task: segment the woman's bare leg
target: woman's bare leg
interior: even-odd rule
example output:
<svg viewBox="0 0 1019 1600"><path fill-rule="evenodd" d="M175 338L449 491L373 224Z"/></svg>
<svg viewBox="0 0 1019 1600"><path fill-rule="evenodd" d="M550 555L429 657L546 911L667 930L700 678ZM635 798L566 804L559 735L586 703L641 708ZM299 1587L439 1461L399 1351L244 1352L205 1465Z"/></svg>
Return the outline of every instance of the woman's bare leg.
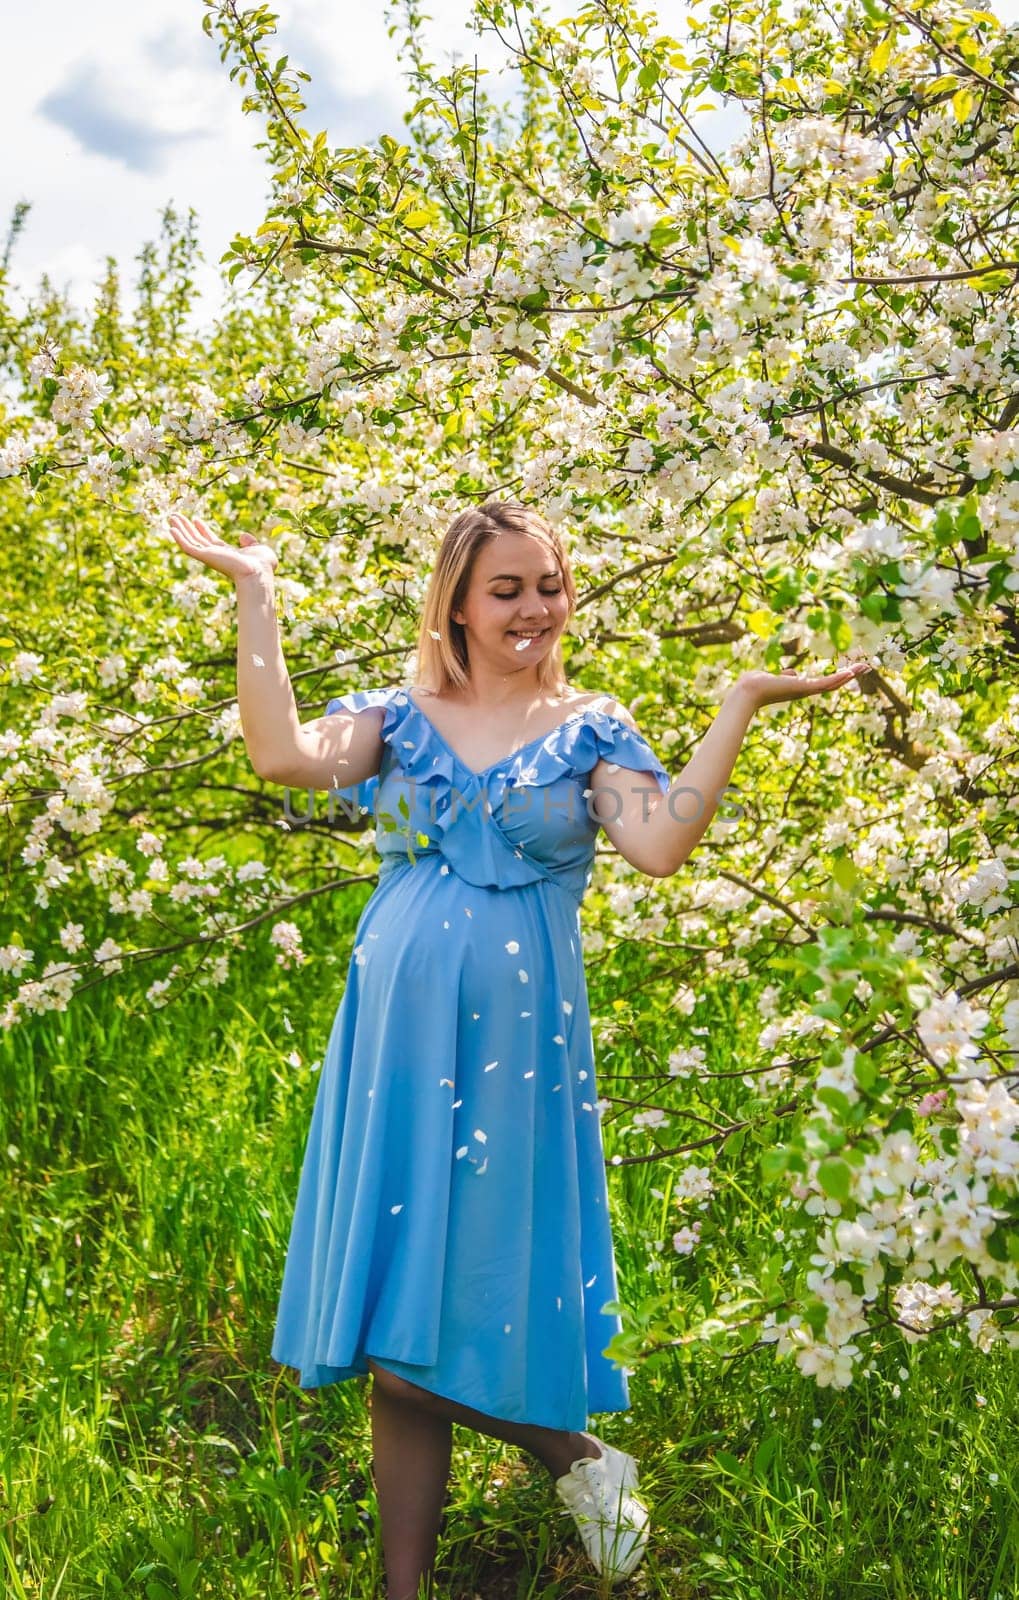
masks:
<svg viewBox="0 0 1019 1600"><path fill-rule="evenodd" d="M375 1472L390 1600L418 1600L416 1584L424 1573L431 1577L449 1468L452 1421L527 1450L543 1464L554 1479L564 1475L576 1459L601 1456L600 1447L590 1434L507 1421L475 1410L415 1385L367 1359L373 1377L371 1402Z"/></svg>

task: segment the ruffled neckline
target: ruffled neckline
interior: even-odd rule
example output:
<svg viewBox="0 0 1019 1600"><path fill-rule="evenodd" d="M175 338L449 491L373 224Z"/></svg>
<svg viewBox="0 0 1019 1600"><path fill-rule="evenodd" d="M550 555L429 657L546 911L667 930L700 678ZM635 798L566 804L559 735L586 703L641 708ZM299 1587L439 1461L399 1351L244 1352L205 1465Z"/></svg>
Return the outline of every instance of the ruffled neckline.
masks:
<svg viewBox="0 0 1019 1600"><path fill-rule="evenodd" d="M354 711L374 706L383 709L382 737L407 776L424 783L453 783L459 773L472 788L479 785L490 791L493 806L505 787L544 786L562 777L591 772L601 758L607 761L610 771L617 767L652 773L662 794L670 788L671 778L646 738L615 714L599 708L598 696L542 734L478 772L466 765L411 696L406 685L350 691L327 702L326 715L340 707Z"/></svg>
<svg viewBox="0 0 1019 1600"><path fill-rule="evenodd" d="M482 769L478 770L470 768L447 741L431 719L413 699L407 687L402 692L410 709L417 713L429 731L452 759L473 779L483 778L499 768L515 762L532 750L544 744L572 724L583 719L588 712L595 710L595 704L591 702L512 752L508 752ZM599 713L608 716L612 714Z"/></svg>

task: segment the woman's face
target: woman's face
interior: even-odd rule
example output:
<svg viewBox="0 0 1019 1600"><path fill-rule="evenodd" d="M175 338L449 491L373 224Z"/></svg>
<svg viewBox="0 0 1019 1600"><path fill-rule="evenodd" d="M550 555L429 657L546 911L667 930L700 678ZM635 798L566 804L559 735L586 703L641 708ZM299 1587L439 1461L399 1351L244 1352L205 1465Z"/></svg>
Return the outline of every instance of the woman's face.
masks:
<svg viewBox="0 0 1019 1600"><path fill-rule="evenodd" d="M481 658L505 671L533 665L553 649L566 623L569 605L556 558L540 540L524 533L503 531L483 547L476 558L464 607L451 615L465 627L470 658L475 663Z"/></svg>

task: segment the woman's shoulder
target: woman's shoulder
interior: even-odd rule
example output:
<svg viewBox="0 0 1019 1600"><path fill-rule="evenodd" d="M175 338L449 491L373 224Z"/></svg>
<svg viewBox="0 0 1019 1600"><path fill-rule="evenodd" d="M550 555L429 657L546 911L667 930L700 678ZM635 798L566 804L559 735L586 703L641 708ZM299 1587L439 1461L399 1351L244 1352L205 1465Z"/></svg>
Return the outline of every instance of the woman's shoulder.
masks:
<svg viewBox="0 0 1019 1600"><path fill-rule="evenodd" d="M579 711L588 709L604 713L624 723L633 730L639 732L638 726L628 708L611 694L595 691L579 691L573 709Z"/></svg>
<svg viewBox="0 0 1019 1600"><path fill-rule="evenodd" d="M341 710L357 713L368 710L382 710L387 727L401 707L407 703L407 690L401 685L384 685L358 688L346 691L329 699L326 706L326 715Z"/></svg>

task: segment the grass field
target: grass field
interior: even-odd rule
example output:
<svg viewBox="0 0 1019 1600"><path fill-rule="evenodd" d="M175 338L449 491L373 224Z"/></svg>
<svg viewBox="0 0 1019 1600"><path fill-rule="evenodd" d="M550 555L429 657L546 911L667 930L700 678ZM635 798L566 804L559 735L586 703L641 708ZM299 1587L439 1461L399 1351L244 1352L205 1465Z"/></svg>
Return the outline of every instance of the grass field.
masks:
<svg viewBox="0 0 1019 1600"><path fill-rule="evenodd" d="M365 1387L359 1380L305 1393L268 1355L297 1178L317 1077L365 889L317 906L304 968L281 973L267 951L243 952L225 986L191 991L168 1010L150 1012L141 996L155 975L126 976L0 1040L2 1083L0 1591L16 1600L383 1597ZM631 1377L632 1412L592 1419L594 1429L636 1455L653 1520L652 1552L637 1577L611 1592L703 1600L1010 1600L1019 1593L1019 1374L1012 1354L979 1355L964 1336L908 1348L896 1338L874 1356L874 1375L846 1391L820 1390L765 1349L727 1361L698 1345L639 1364ZM603 1593L541 1466L509 1448L458 1428L436 1581L436 1600L564 1600ZM649 1244L661 1232L663 1163L610 1168L621 1298L628 1303L679 1262ZM734 1048L741 996L716 1000L715 1048ZM749 1201L734 1188L712 1203L737 1236ZM614 1050L599 1093L626 1095L626 1051ZM613 991L607 963L589 975L593 1014ZM705 1247L681 1264L685 1277L722 1272ZM612 1119L605 1119L606 1155L615 1149Z"/></svg>

